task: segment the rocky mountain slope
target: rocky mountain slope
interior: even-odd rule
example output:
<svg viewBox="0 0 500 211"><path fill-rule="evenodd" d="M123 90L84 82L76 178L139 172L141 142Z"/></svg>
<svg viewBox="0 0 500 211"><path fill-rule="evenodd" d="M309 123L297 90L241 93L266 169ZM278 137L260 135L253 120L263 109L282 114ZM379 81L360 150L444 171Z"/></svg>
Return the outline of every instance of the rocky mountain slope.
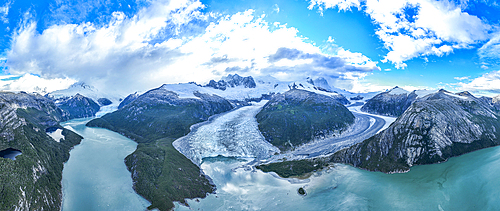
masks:
<svg viewBox="0 0 500 211"><path fill-rule="evenodd" d="M45 95L55 100L62 100L73 97L77 94L79 94L91 99L95 102L101 101L105 104L100 104L104 107L107 103L109 106L109 102L118 104L121 100L121 98L125 95L118 90L111 91L109 90L105 92L100 90L93 86L84 82L77 82L66 89L55 91Z"/></svg>
<svg viewBox="0 0 500 211"><path fill-rule="evenodd" d="M208 193L214 192L215 186L200 172L200 168L176 150L171 144L174 140L185 135L190 132L190 126L196 123L207 120L212 115L228 111L233 108L229 102L222 97L194 92L195 98L180 98L178 94L167 89L168 85L148 91L117 111L105 115L89 122L86 126L106 128L120 133L139 143L137 150L126 158L126 164L132 175L136 192L152 202L150 209L157 208L161 210L170 210L174 206L173 201L184 203L185 198L203 198Z"/></svg>
<svg viewBox="0 0 500 211"><path fill-rule="evenodd" d="M224 77L220 80L216 82L215 80L211 80L206 86L207 87L211 87L215 89L225 90L229 87L233 88L237 86L241 86L245 88L255 88L256 86L254 79L250 76L244 77L239 76L238 74L234 74L234 75L229 74L227 77Z"/></svg>
<svg viewBox="0 0 500 211"><path fill-rule="evenodd" d="M74 145L79 144L82 138L73 132L63 128L59 125L59 121L66 121L70 115L56 106L53 101L43 96L24 93L18 93L0 92L0 151L11 148L21 151L22 154L17 156L15 160L0 157L0 194L0 210L61 210L62 196L61 184L63 164L69 157L69 151ZM56 141L45 132L55 128L61 128L64 139Z"/></svg>
<svg viewBox="0 0 500 211"><path fill-rule="evenodd" d="M398 87L396 87L388 91L381 93L377 95L369 100L362 106L361 111L376 114L396 117L400 115L416 100L417 96L415 93L411 92L411 93L405 90Z"/></svg>
<svg viewBox="0 0 500 211"><path fill-rule="evenodd" d="M358 94L350 93L329 86L327 81L323 78L312 79L308 78L304 80L294 81L281 81L270 76L253 77L249 76L244 77L230 74L226 77L222 77L218 82L214 80L206 85L201 85L194 82L175 84L167 84L165 85L167 89L178 94L180 98L197 98L192 94L195 92L203 93L211 95L217 95L233 102L242 102L253 101L262 99L266 99L270 96L277 93L283 93L291 89L300 89L325 95L336 98L344 104L350 104L349 100L342 94L340 92L355 96Z"/></svg>
<svg viewBox="0 0 500 211"><path fill-rule="evenodd" d="M334 98L299 89L293 89L282 94L278 94L273 97L256 116L259 128L265 138L272 144L276 146L281 150L287 150L292 149L296 146L303 144L315 139L328 137L338 133L345 129L354 122L354 115L344 106Z"/></svg>
<svg viewBox="0 0 500 211"><path fill-rule="evenodd" d="M98 101L99 105L104 106L111 105L112 103L112 101L106 98L100 98L96 101Z"/></svg>
<svg viewBox="0 0 500 211"><path fill-rule="evenodd" d="M77 94L69 98L61 99L60 99L56 101L57 106L65 111L69 112L69 119L78 118L90 117L94 116L99 111L100 107L96 102L91 99L86 97L79 94Z"/></svg>
<svg viewBox="0 0 500 211"><path fill-rule="evenodd" d="M483 100L476 98L468 93L454 94L443 90L436 93L428 95L415 101L400 117L384 131L360 143L336 153L332 156L331 161L346 163L360 168L388 173L409 171L410 166L436 163L446 161L449 157L458 156L476 150L500 144L500 114L494 111L492 106L486 104Z"/></svg>
<svg viewBox="0 0 500 211"><path fill-rule="evenodd" d="M127 105L136 99L140 95L136 92L134 93L129 95L124 99L121 101L118 107L118 109L120 109L125 106Z"/></svg>
<svg viewBox="0 0 500 211"><path fill-rule="evenodd" d="M405 90L396 86L392 89L385 92L379 94L370 99L362 106L361 111L374 114L389 116L397 117L401 115L414 101L429 94L437 92L433 90L415 90L411 92Z"/></svg>
<svg viewBox="0 0 500 211"><path fill-rule="evenodd" d="M479 99L481 100L487 104L488 104L493 107L494 110L500 112L500 95L498 95L494 97L486 97L484 96Z"/></svg>

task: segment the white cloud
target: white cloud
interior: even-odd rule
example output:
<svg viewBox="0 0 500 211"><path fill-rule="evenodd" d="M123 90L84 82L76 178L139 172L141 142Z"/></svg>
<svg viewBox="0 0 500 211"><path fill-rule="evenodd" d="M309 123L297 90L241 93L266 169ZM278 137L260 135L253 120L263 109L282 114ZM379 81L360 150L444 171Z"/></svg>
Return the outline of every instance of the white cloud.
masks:
<svg viewBox="0 0 500 211"><path fill-rule="evenodd" d="M332 43L336 41L333 40L335 39L333 38L330 36L329 36L327 41L328 43Z"/></svg>
<svg viewBox="0 0 500 211"><path fill-rule="evenodd" d="M478 54L480 58L498 64L498 59L500 59L500 32L499 32L494 35L492 39L491 39L485 44L480 48L478 50ZM487 67L487 66L483 64L483 66Z"/></svg>
<svg viewBox="0 0 500 211"><path fill-rule="evenodd" d="M153 39L163 30L167 27L174 30L193 19L201 17L199 10L202 6L199 1L174 1L170 3L152 2L150 7L142 9L134 16L128 19L122 12L115 12L111 21L100 28L90 23L53 25L45 30L40 35L36 30L36 23L32 22L23 27L14 35L11 48L7 55L7 65L11 74L33 73L48 78L64 78L68 77L87 82L101 90L130 92L134 90L161 84L162 79L155 76L155 71L162 69L174 76L182 75L182 71L176 70L165 70L164 68L176 58L182 55L176 48L171 48L180 45L176 39L167 40L162 44L156 46L148 43Z"/></svg>
<svg viewBox="0 0 500 211"><path fill-rule="evenodd" d="M457 90L478 92L489 95L495 94L499 94L500 92L500 71L492 71L472 80L469 82L459 82L457 85Z"/></svg>
<svg viewBox="0 0 500 211"><path fill-rule="evenodd" d="M310 10L316 7L320 10L320 12L324 9L332 8L337 7L341 10L350 10L351 7L360 7L360 3L359 0L310 0L311 3L308 7Z"/></svg>
<svg viewBox="0 0 500 211"><path fill-rule="evenodd" d="M466 76L464 77L454 77L455 80L464 81L462 80L467 80L470 78Z"/></svg>
<svg viewBox="0 0 500 211"><path fill-rule="evenodd" d="M76 80L68 78L64 78L46 79L30 74L26 74L22 76L4 76L0 81L0 89L3 91L16 91L37 92L43 94L58 90L65 89L76 82Z"/></svg>
<svg viewBox="0 0 500 211"><path fill-rule="evenodd" d="M414 91L415 90L434 90L433 88L425 86L415 86L409 85L408 85L401 86L402 89L407 90L410 92Z"/></svg>
<svg viewBox="0 0 500 211"><path fill-rule="evenodd" d="M356 81L354 87L353 85L353 89L351 91L355 93L360 93L377 92L381 92L385 91L394 87L394 86L381 85L369 83L361 81Z"/></svg>
<svg viewBox="0 0 500 211"><path fill-rule="evenodd" d="M405 60L406 61L416 57L431 55L442 56L451 53L455 49L468 48L472 45L489 39L489 34L492 27L477 17L464 12L460 6L448 1L422 0L352 0L348 1L334 0L310 0L309 9L317 8L321 11L330 8L336 7L340 10L346 10L352 7L362 8L371 17L373 21L378 27L376 33L389 51L382 62L392 62L398 68L406 68ZM414 17L408 17L406 10L416 10Z"/></svg>
<svg viewBox="0 0 500 211"><path fill-rule="evenodd" d="M10 6L12 2L9 1L4 4L6 5L0 5L0 20L5 23L9 23L7 22L9 21L7 17L9 12Z"/></svg>
<svg viewBox="0 0 500 211"><path fill-rule="evenodd" d="M279 13L280 11L280 9L278 5L276 4L274 4L273 9L274 12Z"/></svg>
<svg viewBox="0 0 500 211"><path fill-rule="evenodd" d="M308 42L307 38L298 35L298 30L279 23L268 24L262 16L258 16L251 10L232 15L222 16L218 14L204 14L199 11L204 7L199 1L172 1L168 3L152 2L151 6L143 9L129 19L122 12L115 12L111 21L103 26L94 25L90 23L53 25L40 34L36 30L36 23L31 23L20 29L14 36L11 49L7 55L7 65L11 74L33 73L46 78L64 79L68 77L92 85L100 90L123 94L153 88L165 83L173 83L194 81L204 83L230 73L256 76L269 74L281 78L295 79L318 75L332 77L340 88L352 89L356 85L355 81L366 76L369 71L380 70L376 63L360 53L355 53L339 48L335 56L322 54L320 48ZM208 21L208 26L200 35L184 37L182 33L182 27L193 21ZM291 49L312 57L308 58L270 61L270 57L277 54L280 49ZM165 30L171 30L177 35L158 42L157 38L162 36Z"/></svg>

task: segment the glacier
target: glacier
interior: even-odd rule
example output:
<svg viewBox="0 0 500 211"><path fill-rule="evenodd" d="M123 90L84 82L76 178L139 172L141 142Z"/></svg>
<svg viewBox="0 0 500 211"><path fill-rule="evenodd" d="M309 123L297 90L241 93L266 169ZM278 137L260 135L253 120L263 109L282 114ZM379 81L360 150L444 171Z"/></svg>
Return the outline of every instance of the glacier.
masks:
<svg viewBox="0 0 500 211"><path fill-rule="evenodd" d="M250 157L258 159L264 159L276 153L280 153L280 150L265 140L258 129L258 124L254 116L260 111L267 101L264 100L257 103L253 103L252 105L239 108L223 114L217 115L204 122L192 126L189 134L174 141L173 146L180 152L197 165L200 166L203 158L210 157L215 157L220 155L226 157Z"/></svg>

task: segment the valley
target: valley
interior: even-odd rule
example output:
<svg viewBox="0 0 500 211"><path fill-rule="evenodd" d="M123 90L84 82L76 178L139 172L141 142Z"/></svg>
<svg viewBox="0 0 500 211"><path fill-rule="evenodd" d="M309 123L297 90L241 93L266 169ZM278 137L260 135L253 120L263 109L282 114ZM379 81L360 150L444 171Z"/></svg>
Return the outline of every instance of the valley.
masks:
<svg viewBox="0 0 500 211"><path fill-rule="evenodd" d="M435 0L299 0L291 1L147 0L2 0L0 8L0 211L249 211L253 210L272 211L327 211L500 210L500 16L499 1Z"/></svg>
<svg viewBox="0 0 500 211"><path fill-rule="evenodd" d="M77 94L73 96L60 96L56 99L26 94L6 94L16 102L24 98L34 98L51 106L29 105L35 108L20 109L18 114L29 121L44 125L46 138L53 144L62 144L72 140L69 134L75 132L84 140L73 148L62 172L62 210L148 209L169 210L183 210L185 206L211 209L215 205L227 208L250 209L268 209L272 207L300 207L309 206L325 209L326 204L312 205L318 197L338 198L339 190L350 191L357 197L376 199L368 196L369 192L343 189L344 185L357 186L361 184L377 186L385 184L390 186L415 177L430 176L416 169L425 168L436 169L436 173L447 171L450 161L434 165L442 167L414 167L414 165L438 163L475 150L498 145L495 138L499 115L495 99L475 97L469 93L452 93L444 90L404 92L398 87L363 101L357 96L351 103L341 94L316 87L312 81L288 83L288 91L275 93L270 90L283 90L283 82L274 84L259 81L253 86L252 77L229 76L232 82L218 81L216 88L191 84L164 85L141 94L135 93L122 100L105 101L105 96L94 96L97 100ZM354 204L331 204L336 209L395 208L402 205L362 203L356 199ZM3 150L6 159L17 162L17 158L25 158L25 149L11 148ZM382 116L391 108L403 108L404 113ZM389 173L408 172L401 176L381 176L374 171ZM420 203L416 202L401 207L414 210ZM242 98L234 93L245 93L260 97ZM274 206L260 203L273 199ZM470 129L465 130L458 128L456 122ZM405 187L419 192L418 187L409 186ZM454 207L440 203L437 207ZM431 188L424 194L435 194ZM120 194L108 195L111 190ZM411 96L410 106L406 96ZM432 200L425 202L437 205ZM368 170L356 169L348 165Z"/></svg>

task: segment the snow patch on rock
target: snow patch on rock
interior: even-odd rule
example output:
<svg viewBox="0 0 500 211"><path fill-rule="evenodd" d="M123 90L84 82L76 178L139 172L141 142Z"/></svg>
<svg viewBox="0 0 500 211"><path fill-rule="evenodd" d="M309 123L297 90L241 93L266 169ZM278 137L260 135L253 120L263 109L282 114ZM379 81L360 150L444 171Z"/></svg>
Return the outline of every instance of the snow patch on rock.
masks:
<svg viewBox="0 0 500 211"><path fill-rule="evenodd" d="M62 136L62 131L63 131L62 129L58 129L52 132L48 132L47 134L51 137L57 142L60 142L61 138L62 139L64 140L65 138L63 134Z"/></svg>

